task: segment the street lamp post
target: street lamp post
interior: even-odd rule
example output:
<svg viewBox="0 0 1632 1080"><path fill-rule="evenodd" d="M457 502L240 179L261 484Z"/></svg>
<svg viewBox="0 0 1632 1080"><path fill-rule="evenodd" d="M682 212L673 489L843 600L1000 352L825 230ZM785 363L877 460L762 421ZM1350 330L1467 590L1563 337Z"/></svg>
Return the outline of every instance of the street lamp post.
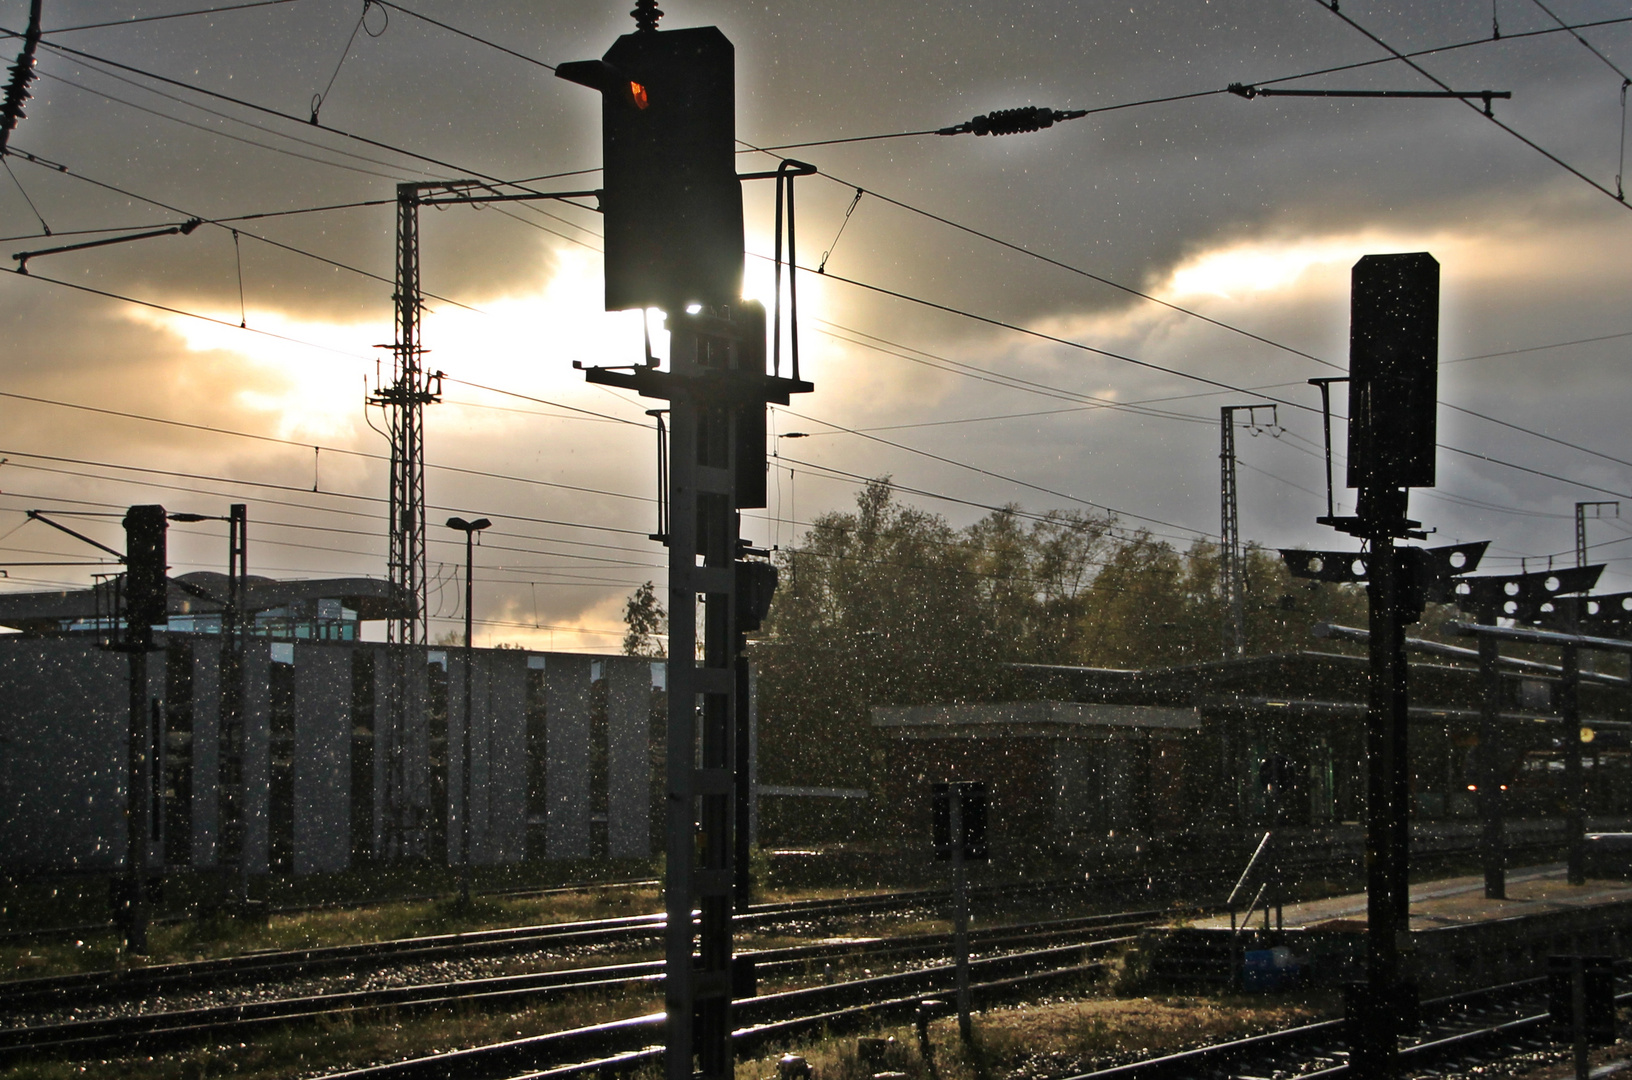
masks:
<svg viewBox="0 0 1632 1080"><path fill-rule="evenodd" d="M477 533L491 526L490 519L480 518L470 521L458 517L450 517L445 525L465 533L466 561L465 620L465 662L463 666L463 720L462 724L460 836L461 842L459 901L462 906L469 906L471 899L470 811L472 803L470 794L471 780L471 670L473 659L473 582L473 542Z"/></svg>

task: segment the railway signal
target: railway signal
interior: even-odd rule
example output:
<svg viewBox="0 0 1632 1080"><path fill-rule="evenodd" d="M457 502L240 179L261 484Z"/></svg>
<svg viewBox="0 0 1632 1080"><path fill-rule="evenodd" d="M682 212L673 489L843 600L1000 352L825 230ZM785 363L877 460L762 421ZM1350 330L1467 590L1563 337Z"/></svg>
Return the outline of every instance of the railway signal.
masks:
<svg viewBox="0 0 1632 1080"><path fill-rule="evenodd" d="M648 354L632 368L587 368L586 379L670 402L666 524L658 534L669 549L669 712L667 725L665 929L666 1069L669 1080L727 1080L732 1074L732 907L746 901L747 681L744 634L764 620L775 576L740 536L740 510L765 506L765 409L814 388L798 378L796 298L791 314L792 378L768 371L765 308L740 296L744 261L741 182L734 169L734 47L715 27L659 31L655 0L636 0L636 32L619 38L601 60L561 64L558 75L602 93L606 310L661 308L668 320L671 347L665 371ZM814 169L785 161L775 172L752 176L777 180L778 281L780 285L783 195L788 205L788 265L793 273L792 179Z"/></svg>
<svg viewBox="0 0 1632 1080"><path fill-rule="evenodd" d="M1370 612L1367 738L1367 985L1350 999L1355 1038L1351 1061L1357 1075L1373 1079L1394 1076L1396 1039L1415 993L1401 960L1401 939L1408 930L1408 690L1403 631L1454 575L1471 571L1479 560L1468 550L1400 547L1396 540L1425 537L1421 524L1408 518L1409 489L1435 484L1439 283L1439 263L1427 252L1364 256L1353 268L1351 282L1348 484L1359 492L1354 516L1338 517L1329 489L1326 514L1316 520L1361 539L1369 549L1364 555L1282 552L1294 574L1332 580L1365 580ZM1333 379L1317 380L1327 418L1328 488L1330 483L1329 386Z"/></svg>
<svg viewBox="0 0 1632 1080"><path fill-rule="evenodd" d="M715 26L657 32L653 17L648 28L620 37L601 60L559 64L556 75L602 93L603 191L601 197L605 244L606 310L657 308L674 314L696 304L710 309L737 305L741 297L744 249L742 195L735 169L734 116L734 49Z"/></svg>

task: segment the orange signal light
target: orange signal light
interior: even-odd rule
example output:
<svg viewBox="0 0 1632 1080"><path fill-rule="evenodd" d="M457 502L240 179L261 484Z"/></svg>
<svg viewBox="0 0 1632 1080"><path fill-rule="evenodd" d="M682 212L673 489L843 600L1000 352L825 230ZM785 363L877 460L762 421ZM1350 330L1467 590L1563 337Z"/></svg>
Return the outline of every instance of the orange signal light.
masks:
<svg viewBox="0 0 1632 1080"><path fill-rule="evenodd" d="M631 80L628 85L628 92L631 101L638 110L644 111L649 105L649 97L647 89L643 84Z"/></svg>

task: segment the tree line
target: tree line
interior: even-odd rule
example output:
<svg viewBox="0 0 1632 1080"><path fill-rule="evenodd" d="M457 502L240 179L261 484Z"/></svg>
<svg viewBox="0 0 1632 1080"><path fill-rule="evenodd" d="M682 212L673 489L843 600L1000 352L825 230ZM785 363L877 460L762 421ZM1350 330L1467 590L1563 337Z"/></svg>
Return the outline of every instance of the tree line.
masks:
<svg viewBox="0 0 1632 1080"><path fill-rule="evenodd" d="M1032 514L1007 506L963 528L899 500L888 478L872 481L859 493L854 509L820 515L798 547L776 553L780 582L769 616L749 649L758 673L761 778L767 783L868 787L882 764L883 744L869 724L872 706L1006 699L1029 692L1008 664L1027 663L1133 668L1194 664L1225 656L1225 612L1218 547L1200 540L1182 549L1144 530L1127 530L1113 516L1077 511ZM1310 648L1309 627L1321 620L1365 626L1364 591L1291 579L1277 554L1251 545L1245 552L1245 649L1250 656ZM649 582L627 600L625 652L661 656L662 608Z"/></svg>

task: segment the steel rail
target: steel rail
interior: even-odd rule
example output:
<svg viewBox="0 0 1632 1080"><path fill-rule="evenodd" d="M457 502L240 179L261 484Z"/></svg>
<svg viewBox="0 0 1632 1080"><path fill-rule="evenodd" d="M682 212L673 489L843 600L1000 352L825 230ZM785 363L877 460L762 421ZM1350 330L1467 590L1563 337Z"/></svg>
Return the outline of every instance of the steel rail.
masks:
<svg viewBox="0 0 1632 1080"><path fill-rule="evenodd" d="M435 1080L454 1075L471 1080L528 1075L565 1075L602 1067L606 1060L632 1060L661 1040L665 1016L653 1013L608 1023L331 1074L319 1080ZM925 993L938 993L949 987L956 968L947 965L746 999L733 1003L734 1022L745 1022L733 1034L733 1042L745 1049L764 1041L832 1025L839 1019L884 1018L916 1007ZM1044 980L1090 976L1104 972L1104 962L1082 962L1084 950L1126 944L1128 937L1081 945L1067 946L974 961L972 968L984 977L971 985L988 993L1032 985Z"/></svg>
<svg viewBox="0 0 1632 1080"><path fill-rule="evenodd" d="M546 946L632 944L661 936L665 921L663 913L630 916L249 954L202 961L187 961L114 971L98 971L0 982L0 1010L17 1010L31 1005L47 1007L231 985L272 977L295 978L370 965L515 953ZM947 889L924 889L857 897L796 901L754 906L733 917L738 928L753 928L799 919L892 912L947 903ZM987 887L976 894L988 898L1009 898L1098 889L1106 885L1073 880Z"/></svg>
<svg viewBox="0 0 1632 1080"><path fill-rule="evenodd" d="M423 1012L457 1005L480 1006L509 1005L562 993L661 986L663 963L652 961L358 991L353 990L186 1009L0 1029L0 1062L47 1053L60 1056L111 1049L152 1051L213 1037L229 1026L236 1037L251 1030L288 1025L319 1017L387 1009ZM944 953L951 935L931 933L811 946L795 946L747 953L761 975L801 969L812 960L891 957L897 960ZM1143 928L1172 912L1144 911L1075 918L1035 924L988 927L972 936L982 948L1081 937L1088 933ZM1078 941L1073 948L1095 943Z"/></svg>
<svg viewBox="0 0 1632 1080"><path fill-rule="evenodd" d="M1073 1080L1150 1080L1167 1077L1196 1077L1234 1073L1283 1075L1300 1079L1348 1075L1346 1020L1333 1019L1198 1047L1186 1051L1139 1060L1069 1078ZM1399 1061L1413 1068L1427 1068L1451 1055L1479 1057L1481 1064L1500 1059L1514 1042L1541 1034L1551 1018L1547 1013L1527 1011L1538 994L1545 993L1545 978L1532 978L1424 1001L1423 1008L1443 1014L1421 1038L1398 1049ZM1521 1014L1459 1030L1467 1020L1453 1015L1457 1007L1518 1008ZM1311 1057L1337 1062L1307 1069ZM1616 995L1617 1006L1632 1001L1632 991ZM1518 999L1504 1007L1504 999Z"/></svg>
<svg viewBox="0 0 1632 1080"><path fill-rule="evenodd" d="M273 978L295 978L388 963L504 954L557 945L611 945L649 940L662 934L663 920L661 913L617 918L249 954L202 961L186 961L115 971L101 971L0 981L0 1010L49 1009L84 1003L234 985ZM1239 863L1233 859L1168 869L1166 873L1101 875L1012 886L983 886L971 891L980 899L1008 899L1071 893L1127 895L1129 890L1156 893L1164 886L1176 889L1235 873ZM944 905L951 894L942 887L842 898L757 905L736 916L738 926L749 928L799 918L873 914ZM1299 871L1351 868L1358 854L1328 845L1316 850L1287 852L1285 866ZM1426 857L1444 859L1468 853L1472 847L1456 845Z"/></svg>

